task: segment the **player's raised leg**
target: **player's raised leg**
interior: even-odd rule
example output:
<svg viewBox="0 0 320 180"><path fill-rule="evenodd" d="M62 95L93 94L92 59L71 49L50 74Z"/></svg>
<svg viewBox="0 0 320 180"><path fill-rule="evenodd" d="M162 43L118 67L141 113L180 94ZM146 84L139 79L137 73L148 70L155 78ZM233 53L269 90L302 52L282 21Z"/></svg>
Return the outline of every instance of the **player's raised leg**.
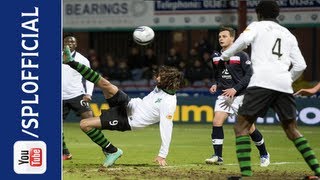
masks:
<svg viewBox="0 0 320 180"><path fill-rule="evenodd" d="M110 98L114 96L118 91L118 87L114 85L104 78L97 72L86 66L76 61L74 61L71 55L70 50L68 46L64 47L63 63L67 64L71 67L77 71L87 80L93 83L98 86L102 90L105 97L106 98Z"/></svg>
<svg viewBox="0 0 320 180"><path fill-rule="evenodd" d="M115 147L106 139L104 135L101 131L101 122L100 117L93 117L91 118L83 119L80 123L80 127L88 136L91 140L101 147L103 152L106 156L106 159L104 163L104 166L108 167L114 164L114 163L123 153L121 149ZM71 55L70 50L67 45L64 49L64 54L63 61L71 67L80 73L86 80L90 81L95 84L102 89L104 95L106 99L110 99L119 91L117 87L109 82L109 81L103 78L100 74L88 67L78 62L74 61Z"/></svg>

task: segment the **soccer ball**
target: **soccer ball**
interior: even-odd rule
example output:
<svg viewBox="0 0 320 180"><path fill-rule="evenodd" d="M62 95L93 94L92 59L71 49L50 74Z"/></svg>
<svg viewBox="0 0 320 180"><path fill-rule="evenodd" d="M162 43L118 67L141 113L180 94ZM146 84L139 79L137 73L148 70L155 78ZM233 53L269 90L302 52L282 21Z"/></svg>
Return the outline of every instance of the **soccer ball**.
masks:
<svg viewBox="0 0 320 180"><path fill-rule="evenodd" d="M155 35L154 30L147 26L140 26L136 28L133 33L133 38L136 43L140 45L147 45L153 41Z"/></svg>

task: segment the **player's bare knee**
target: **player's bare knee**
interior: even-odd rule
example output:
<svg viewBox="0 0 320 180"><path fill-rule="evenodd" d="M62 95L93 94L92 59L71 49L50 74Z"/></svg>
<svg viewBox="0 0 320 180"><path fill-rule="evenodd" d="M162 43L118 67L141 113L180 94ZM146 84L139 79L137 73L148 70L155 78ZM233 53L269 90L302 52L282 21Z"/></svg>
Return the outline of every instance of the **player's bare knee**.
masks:
<svg viewBox="0 0 320 180"><path fill-rule="evenodd" d="M285 120L287 121L282 121L282 127L286 134L288 139L293 140L294 140L302 136L300 132L298 131L296 121L294 120Z"/></svg>
<svg viewBox="0 0 320 180"><path fill-rule="evenodd" d="M88 121L86 119L82 119L80 122L80 127L82 131L86 132L90 130L91 128L89 125Z"/></svg>
<svg viewBox="0 0 320 180"><path fill-rule="evenodd" d="M234 125L234 131L236 136L239 136L248 135L248 130L241 127L243 127L241 124L237 123Z"/></svg>
<svg viewBox="0 0 320 180"><path fill-rule="evenodd" d="M233 128L236 136L240 136L239 135L241 132L241 128L239 128L239 127L236 123Z"/></svg>
<svg viewBox="0 0 320 180"><path fill-rule="evenodd" d="M222 126L224 122L224 120L216 119L214 119L213 122L213 126Z"/></svg>
<svg viewBox="0 0 320 180"><path fill-rule="evenodd" d="M252 125L251 121L252 117L247 116L243 116L239 115L237 120L234 126L234 131L236 136L248 135L251 127L252 127Z"/></svg>
<svg viewBox="0 0 320 180"><path fill-rule="evenodd" d="M87 111L81 114L81 118L84 119L93 117L93 115L92 111Z"/></svg>

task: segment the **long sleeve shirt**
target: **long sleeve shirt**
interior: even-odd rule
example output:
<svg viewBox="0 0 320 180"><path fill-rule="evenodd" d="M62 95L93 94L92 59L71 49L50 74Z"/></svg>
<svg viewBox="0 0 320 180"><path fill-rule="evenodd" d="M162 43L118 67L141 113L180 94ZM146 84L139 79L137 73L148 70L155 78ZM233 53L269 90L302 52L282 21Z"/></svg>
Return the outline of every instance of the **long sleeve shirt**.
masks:
<svg viewBox="0 0 320 180"><path fill-rule="evenodd" d="M252 75L252 71L251 62L247 53L241 51L230 57L228 61L222 61L220 57L220 53L215 52L212 59L213 69L213 83L217 85L218 89L222 90L230 88L234 88L237 92L236 95L240 95L244 93L245 90L249 83L250 79Z"/></svg>
<svg viewBox="0 0 320 180"><path fill-rule="evenodd" d="M292 82L294 81L302 74L306 67L305 61L298 46L298 43L295 37L289 30L275 22L270 20L266 21L253 22L244 30L232 46L222 53L222 58L226 59L235 53L241 51L249 45L251 45L251 58L253 73L248 87L255 86L287 93L293 93Z"/></svg>
<svg viewBox="0 0 320 180"><path fill-rule="evenodd" d="M81 95L84 94L92 95L94 85L92 82L85 80L83 82L83 78L81 74L72 68L68 65L64 64L62 64L62 96L63 100L67 100ZM79 62L89 67L90 67L90 63L89 60L79 53L73 50L72 54L71 54L75 61ZM85 82L84 84L82 83Z"/></svg>
<svg viewBox="0 0 320 180"><path fill-rule="evenodd" d="M174 113L176 109L177 99L175 94L170 94L156 87L155 89L142 99L138 98L132 98L129 103L127 111L128 113L128 120L132 130L139 129L159 122L159 126L161 139L161 145L158 156L165 158L168 155L171 139L173 127L173 119Z"/></svg>

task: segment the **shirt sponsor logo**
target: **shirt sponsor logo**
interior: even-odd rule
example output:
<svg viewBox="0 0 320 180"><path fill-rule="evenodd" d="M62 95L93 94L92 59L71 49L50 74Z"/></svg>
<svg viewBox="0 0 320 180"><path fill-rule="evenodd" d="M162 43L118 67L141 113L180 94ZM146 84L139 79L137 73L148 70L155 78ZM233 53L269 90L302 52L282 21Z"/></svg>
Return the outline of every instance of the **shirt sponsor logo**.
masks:
<svg viewBox="0 0 320 180"><path fill-rule="evenodd" d="M14 145L14 169L15 173L20 174L42 174L46 172L47 165L46 158L46 146L45 142L41 141L17 141Z"/></svg>

